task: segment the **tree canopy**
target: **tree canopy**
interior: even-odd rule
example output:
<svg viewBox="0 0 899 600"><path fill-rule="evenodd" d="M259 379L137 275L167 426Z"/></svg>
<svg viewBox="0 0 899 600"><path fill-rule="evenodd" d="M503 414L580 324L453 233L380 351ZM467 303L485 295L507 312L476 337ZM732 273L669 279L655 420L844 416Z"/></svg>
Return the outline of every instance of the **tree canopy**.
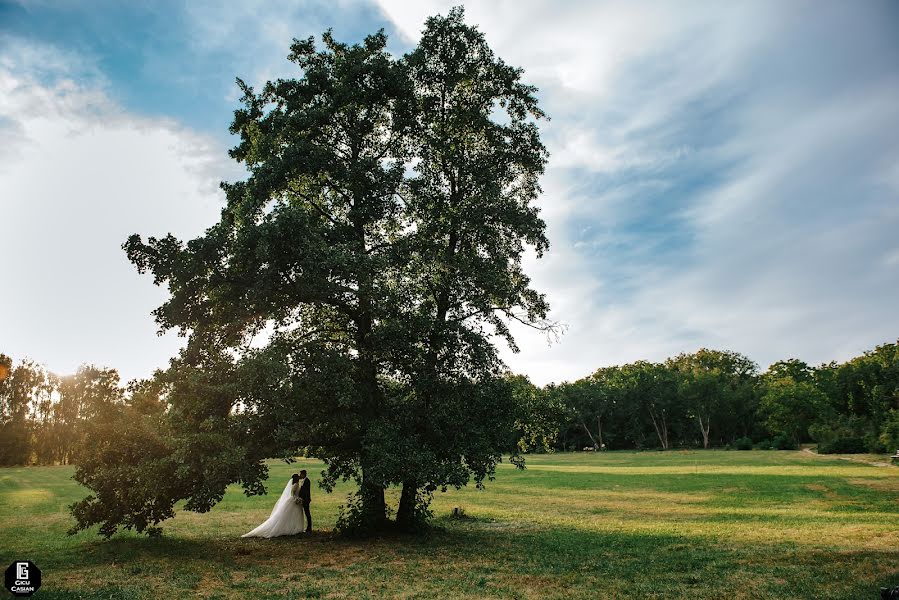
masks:
<svg viewBox="0 0 899 600"><path fill-rule="evenodd" d="M319 49L312 38L294 41L288 58L298 66L299 76L266 83L259 92L238 79L244 97L230 129L241 140L229 154L248 168L247 180L223 184L227 202L220 219L195 240L133 236L123 245L131 262L169 289L170 298L153 313L161 329L176 329L188 339L184 350L157 379L167 408L161 426L163 445L187 464L160 456L116 467L167 478L167 485L145 490L141 501L101 493L77 505L78 528L101 522L106 533L120 524L144 530L170 514L174 503L185 498L189 509L206 510L220 499L227 484L239 481L249 494L263 491L264 457L307 454L327 463L321 484L329 490L338 479L355 479L360 487L340 526L374 528L386 523L385 487L403 485L397 522L411 528L425 515L432 490L490 479L503 451L518 452L513 432L529 407L506 374L492 341L498 335L514 347L508 324L512 319L545 330L548 306L522 269L522 256L529 245L540 255L549 246L535 202L547 155L535 122L544 116L521 72L496 57L480 32L465 23L462 8L428 20L418 47L401 59L389 55L383 31L357 44L339 43L326 31ZM79 473L92 490L104 489L97 456Z"/></svg>

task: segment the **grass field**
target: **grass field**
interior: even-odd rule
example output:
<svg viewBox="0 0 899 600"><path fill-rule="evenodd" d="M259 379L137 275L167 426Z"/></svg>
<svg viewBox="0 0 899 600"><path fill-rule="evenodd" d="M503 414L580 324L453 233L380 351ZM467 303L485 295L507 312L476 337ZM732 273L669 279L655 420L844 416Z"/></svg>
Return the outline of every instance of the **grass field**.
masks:
<svg viewBox="0 0 899 600"><path fill-rule="evenodd" d="M43 571L43 587L35 597L54 598L376 598L779 598L852 599L879 598L878 587L899 584L899 468L850 462L796 452L676 451L668 452L542 455L531 457L524 472L503 464L486 491L467 489L435 496L436 531L424 537L346 541L329 533L348 487L329 495L313 488L314 536L247 541L238 537L268 517L273 496L246 498L236 486L209 514L182 513L165 525L165 536L151 540L125 532L106 542L94 534L64 535L71 522L66 506L84 495L68 466L0 469L0 567L18 559L32 559ZM291 472L304 467L317 474L321 464L302 460L299 466L271 463L275 496ZM450 519L451 507L460 505L469 519Z"/></svg>

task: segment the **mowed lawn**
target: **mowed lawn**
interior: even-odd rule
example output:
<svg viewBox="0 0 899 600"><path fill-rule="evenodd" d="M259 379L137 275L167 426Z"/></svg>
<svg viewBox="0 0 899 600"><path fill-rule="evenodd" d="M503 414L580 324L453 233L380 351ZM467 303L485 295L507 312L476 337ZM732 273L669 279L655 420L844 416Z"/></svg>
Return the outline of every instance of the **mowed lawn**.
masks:
<svg viewBox="0 0 899 600"><path fill-rule="evenodd" d="M427 536L351 541L333 537L331 530L348 485L329 495L313 487L314 536L249 541L238 537L265 519L290 473L306 467L314 475L322 466L318 462L271 463L271 492L265 497L246 498L238 487L230 488L223 502L206 515L182 512L165 526L164 537L151 539L124 532L105 542L93 533L66 536L71 519L66 506L84 495L68 466L0 469L0 560L3 568L15 559L31 559L43 570L43 586L36 598L378 598L779 598L852 599L879 598L880 586L899 585L899 468L858 463L795 452L675 451L665 452L540 455L530 457L525 472L503 464L485 492L472 488L435 495L436 530ZM466 519L449 518L453 505L464 508Z"/></svg>

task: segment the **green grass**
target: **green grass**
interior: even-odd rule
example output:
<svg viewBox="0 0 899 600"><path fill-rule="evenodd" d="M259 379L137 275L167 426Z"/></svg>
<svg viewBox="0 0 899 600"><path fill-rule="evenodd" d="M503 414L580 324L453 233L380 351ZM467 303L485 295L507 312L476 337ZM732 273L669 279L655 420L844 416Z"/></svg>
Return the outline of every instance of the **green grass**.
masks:
<svg viewBox="0 0 899 600"><path fill-rule="evenodd" d="M245 540L238 537L268 517L273 496L247 498L235 486L209 514L182 513L166 524L163 538L150 539L124 532L106 542L94 534L64 535L71 523L66 506L84 495L67 467L0 469L0 568L17 559L31 559L43 570L43 587L36 597L53 598L370 598L778 598L841 599L878 598L880 586L899 585L899 469L830 459L799 452L667 452L544 455L530 457L525 472L503 464L486 491L468 489L436 495L434 507L438 529L428 536L351 541L335 538L330 532L348 487L329 495L313 488L313 514L317 533L311 537ZM317 474L321 464L303 460L297 466L271 462L274 492L299 467ZM452 506L462 506L468 519L449 519Z"/></svg>

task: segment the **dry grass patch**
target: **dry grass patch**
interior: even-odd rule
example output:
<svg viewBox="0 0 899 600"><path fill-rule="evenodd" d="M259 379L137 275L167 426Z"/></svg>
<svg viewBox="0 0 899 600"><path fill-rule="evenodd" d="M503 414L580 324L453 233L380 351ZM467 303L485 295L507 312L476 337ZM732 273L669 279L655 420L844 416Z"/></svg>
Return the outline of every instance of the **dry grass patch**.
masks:
<svg viewBox="0 0 899 600"><path fill-rule="evenodd" d="M893 478L882 478L878 479L868 478L861 478L847 479L847 482L853 485L867 487L878 491L899 494L899 477Z"/></svg>

